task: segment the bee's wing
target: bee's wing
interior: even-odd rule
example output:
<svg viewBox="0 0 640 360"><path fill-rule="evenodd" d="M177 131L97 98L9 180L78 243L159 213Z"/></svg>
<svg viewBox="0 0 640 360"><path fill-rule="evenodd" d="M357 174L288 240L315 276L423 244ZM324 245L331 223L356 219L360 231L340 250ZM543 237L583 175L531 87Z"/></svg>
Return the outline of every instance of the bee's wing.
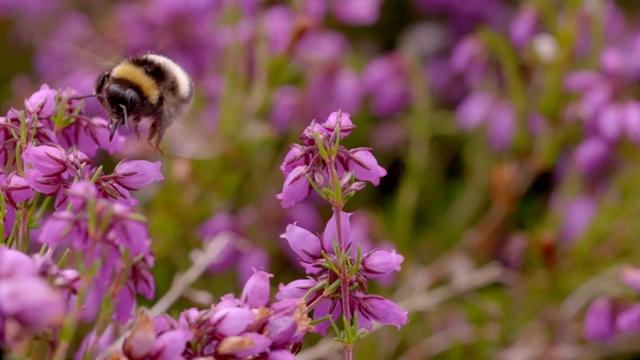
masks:
<svg viewBox="0 0 640 360"><path fill-rule="evenodd" d="M106 53L104 46L101 49L96 46L92 46L88 43L81 46L69 42L61 41L56 41L51 44L51 47L61 54L64 54L70 57L74 57L78 65L90 66L105 69L112 68L118 64L117 60L108 58L105 56L99 55L99 53ZM114 51L110 54L119 53Z"/></svg>

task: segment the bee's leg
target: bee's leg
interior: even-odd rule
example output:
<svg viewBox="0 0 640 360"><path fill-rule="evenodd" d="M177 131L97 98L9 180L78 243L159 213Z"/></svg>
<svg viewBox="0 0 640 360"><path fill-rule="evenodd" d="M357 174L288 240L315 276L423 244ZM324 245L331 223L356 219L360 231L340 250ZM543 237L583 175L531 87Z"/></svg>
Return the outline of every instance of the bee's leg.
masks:
<svg viewBox="0 0 640 360"><path fill-rule="evenodd" d="M151 146L152 147L160 152L164 155L166 153L160 148L160 144L167 128L168 127L166 119L166 114L154 120L150 126L148 136L148 140Z"/></svg>

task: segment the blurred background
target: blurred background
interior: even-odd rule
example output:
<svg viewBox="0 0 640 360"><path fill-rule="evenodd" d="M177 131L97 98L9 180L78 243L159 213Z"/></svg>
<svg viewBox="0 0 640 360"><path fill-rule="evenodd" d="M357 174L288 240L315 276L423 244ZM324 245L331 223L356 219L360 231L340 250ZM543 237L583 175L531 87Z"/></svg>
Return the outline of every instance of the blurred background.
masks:
<svg viewBox="0 0 640 360"><path fill-rule="evenodd" d="M638 358L640 351L640 315L621 328L616 316L636 305L639 295L620 279L621 270L640 263L637 247L640 228L640 103L638 99L640 72L640 32L637 1L573 0L288 0L150 0L146 1L0 0L0 114L22 106L22 101L46 83L53 88L71 87L90 95L96 77L124 58L149 50L170 57L187 70L196 84L196 101L191 113L168 130L163 158L130 135L122 157L162 160L165 181L136 194L140 211L148 217L155 258L156 298L167 291L175 274L191 266L190 252L224 229L240 237L172 309L173 316L189 306L204 307L228 292L238 293L255 266L275 274L272 284L287 283L304 275L280 234L292 221L312 231L321 231L332 213L317 196L284 210L276 198L284 179L279 168L290 146L313 119L321 122L338 109L349 113L357 128L345 142L347 147L370 147L388 174L378 187L369 186L350 202L345 210L353 213L352 230L365 249L394 248L406 257L400 274L374 284L372 292L391 298L409 310L409 323L399 331L392 327L377 329L355 347L356 359L545 359ZM300 359L340 359L340 347L314 333L307 337ZM612 305L592 314L587 327L584 323L585 312L595 298L605 299ZM106 117L96 100L88 100L88 112ZM120 159L104 155L102 160L113 167Z"/></svg>

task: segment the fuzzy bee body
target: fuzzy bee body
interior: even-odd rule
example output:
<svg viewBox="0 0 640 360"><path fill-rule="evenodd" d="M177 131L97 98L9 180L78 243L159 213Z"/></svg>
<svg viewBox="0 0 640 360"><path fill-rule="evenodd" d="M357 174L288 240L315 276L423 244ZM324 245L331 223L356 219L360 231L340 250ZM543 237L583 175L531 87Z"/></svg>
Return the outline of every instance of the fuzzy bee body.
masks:
<svg viewBox="0 0 640 360"><path fill-rule="evenodd" d="M152 146L158 149L165 132L172 122L186 113L192 104L194 95L193 82L187 73L178 65L169 58L159 55L149 53L127 59L116 66L110 71L102 74L97 78L94 91L104 109L109 113L110 139L114 136L117 127L130 123L139 137L138 125L142 118L150 118L152 122L148 134L148 139Z"/></svg>

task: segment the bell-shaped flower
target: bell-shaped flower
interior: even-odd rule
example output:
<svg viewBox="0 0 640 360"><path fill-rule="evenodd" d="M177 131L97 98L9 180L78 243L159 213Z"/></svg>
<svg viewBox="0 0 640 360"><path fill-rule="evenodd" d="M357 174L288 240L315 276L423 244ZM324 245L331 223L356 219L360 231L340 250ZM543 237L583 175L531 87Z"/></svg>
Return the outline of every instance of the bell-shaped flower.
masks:
<svg viewBox="0 0 640 360"><path fill-rule="evenodd" d="M0 174L0 187L3 191L6 199L10 204L15 205L30 199L35 195L28 181L21 177L17 173L13 172L5 177L5 174Z"/></svg>
<svg viewBox="0 0 640 360"><path fill-rule="evenodd" d="M53 113L55 105L55 97L57 93L55 90L49 88L49 85L43 84L40 89L40 90L33 94L27 99L25 101L25 107L29 115L36 115L41 118L50 117Z"/></svg>
<svg viewBox="0 0 640 360"><path fill-rule="evenodd" d="M182 329L177 329L165 332L158 336L149 353L149 358L156 360L171 360L180 358L186 347L188 342L195 336L189 331Z"/></svg>
<svg viewBox="0 0 640 360"><path fill-rule="evenodd" d="M299 280L295 280L286 285L282 284L282 282L279 286L279 290L276 296L276 300L299 299L304 297L310 289L314 287L319 281L312 279L301 279Z"/></svg>
<svg viewBox="0 0 640 360"><path fill-rule="evenodd" d="M115 168L113 174L117 183L128 190L136 190L148 185L155 181L159 181L164 179L161 171L162 165L160 161L154 163L142 160L126 160L119 163Z"/></svg>
<svg viewBox="0 0 640 360"><path fill-rule="evenodd" d="M26 162L35 170L46 177L59 175L66 172L69 161L66 152L61 147L57 146L46 145L34 146L30 143L22 156L25 162Z"/></svg>
<svg viewBox="0 0 640 360"><path fill-rule="evenodd" d="M306 198L311 192L312 188L308 180L305 175L307 171L307 166L297 166L287 177L284 183L282 192L276 195L277 199L281 200L281 205L285 208L289 208L294 206L296 202L298 202Z"/></svg>
<svg viewBox="0 0 640 360"><path fill-rule="evenodd" d="M269 278L274 276L263 271L255 271L254 273L245 285L240 299L243 304L249 306L249 308L257 308L261 306L265 306L269 303L270 289Z"/></svg>
<svg viewBox="0 0 640 360"><path fill-rule="evenodd" d="M248 308L239 307L223 308L219 310L215 307L214 314L209 321L215 327L215 332L221 336L233 336L238 335L245 331L251 323L255 317L254 312Z"/></svg>
<svg viewBox="0 0 640 360"><path fill-rule="evenodd" d="M367 278L376 278L390 273L393 271L400 271L402 263L404 259L403 255L397 254L395 250L389 252L382 250L375 250L363 256L362 261L362 271Z"/></svg>
<svg viewBox="0 0 640 360"><path fill-rule="evenodd" d="M350 151L349 156L349 169L353 171L356 179L363 181L369 181L375 186L379 185L380 178L386 176L387 172L383 167L379 166L377 160L369 150L363 149L355 149Z"/></svg>
<svg viewBox="0 0 640 360"><path fill-rule="evenodd" d="M387 325L393 325L400 329L400 327L408 322L407 311L402 311L397 304L383 297L376 295L364 295L358 300L360 300L357 305L357 311L363 316L359 316L359 320L365 322L362 327L368 330L371 330L371 325L365 323L367 319L372 320Z"/></svg>
<svg viewBox="0 0 640 360"><path fill-rule="evenodd" d="M265 326L264 333L272 340L272 345L278 347L283 346L287 344L292 343L292 339L296 332L298 325L294 318L290 316L285 316L281 317L271 317Z"/></svg>
<svg viewBox="0 0 640 360"><path fill-rule="evenodd" d="M334 249L333 245L334 241L337 245L339 242L339 237L337 223L335 213L328 222L322 236L322 247L325 252L330 253L334 253L333 249ZM348 249L351 244L351 237L350 230L351 228L349 219L353 213L340 212L341 226L341 234L343 241L344 245L344 249Z"/></svg>

